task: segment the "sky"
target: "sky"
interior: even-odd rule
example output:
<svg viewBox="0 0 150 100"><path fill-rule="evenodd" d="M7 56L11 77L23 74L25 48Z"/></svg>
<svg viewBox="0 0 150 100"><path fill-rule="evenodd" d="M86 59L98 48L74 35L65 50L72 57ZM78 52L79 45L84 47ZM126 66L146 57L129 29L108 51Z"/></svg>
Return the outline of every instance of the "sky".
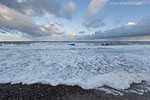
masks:
<svg viewBox="0 0 150 100"><path fill-rule="evenodd" d="M123 39L130 40L150 40L150 12L149 14L150 6L150 0L0 0L0 41L42 41L77 40L106 40L110 39L119 40Z"/></svg>

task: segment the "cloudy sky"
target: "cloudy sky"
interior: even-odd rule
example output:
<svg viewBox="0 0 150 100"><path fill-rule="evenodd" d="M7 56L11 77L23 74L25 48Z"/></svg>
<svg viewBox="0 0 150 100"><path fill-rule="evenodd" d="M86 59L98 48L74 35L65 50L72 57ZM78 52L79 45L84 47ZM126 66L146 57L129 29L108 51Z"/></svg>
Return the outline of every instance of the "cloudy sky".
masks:
<svg viewBox="0 0 150 100"><path fill-rule="evenodd" d="M25 40L81 40L114 39L135 39L150 40L150 0L0 0L0 41Z"/></svg>

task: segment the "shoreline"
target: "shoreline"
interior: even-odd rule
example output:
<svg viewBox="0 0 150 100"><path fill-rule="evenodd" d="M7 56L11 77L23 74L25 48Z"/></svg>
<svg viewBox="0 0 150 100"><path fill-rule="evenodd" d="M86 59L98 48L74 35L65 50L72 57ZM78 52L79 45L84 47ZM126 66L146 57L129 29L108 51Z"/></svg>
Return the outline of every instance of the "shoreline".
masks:
<svg viewBox="0 0 150 100"><path fill-rule="evenodd" d="M70 86L62 85L54 86L43 84L38 83L36 84L29 85L17 84L0 84L0 100L150 100L150 92L145 93L142 95L134 93L124 93L124 95L123 96L117 95L108 94L102 91L98 90L85 90L77 86Z"/></svg>

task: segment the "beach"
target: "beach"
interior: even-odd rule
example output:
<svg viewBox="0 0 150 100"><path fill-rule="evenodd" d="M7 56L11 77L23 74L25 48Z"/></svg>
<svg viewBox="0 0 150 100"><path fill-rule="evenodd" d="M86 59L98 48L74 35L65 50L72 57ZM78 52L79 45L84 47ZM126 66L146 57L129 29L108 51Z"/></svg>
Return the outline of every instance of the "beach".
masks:
<svg viewBox="0 0 150 100"><path fill-rule="evenodd" d="M18 84L12 84L14 85L8 84L0 84L0 100L150 100L150 92L146 93L143 94L143 95L132 93L125 93L124 95L120 96L121 95L116 95L108 94L102 91L91 89L93 90L85 90L77 86L64 86L66 85L53 86L41 84L26 85Z"/></svg>

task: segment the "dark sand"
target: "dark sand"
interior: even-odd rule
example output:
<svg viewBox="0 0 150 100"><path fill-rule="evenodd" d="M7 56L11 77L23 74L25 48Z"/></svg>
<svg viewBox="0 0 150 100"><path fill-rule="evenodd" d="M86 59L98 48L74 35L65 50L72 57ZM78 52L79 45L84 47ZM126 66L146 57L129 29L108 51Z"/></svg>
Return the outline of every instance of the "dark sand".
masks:
<svg viewBox="0 0 150 100"><path fill-rule="evenodd" d="M54 86L39 84L28 85L16 84L13 85L9 84L0 84L0 100L150 100L150 92L146 93L142 95L140 95L132 93L126 93L122 96L115 96L111 94L107 94L104 92L97 90L86 90L79 88L81 87L75 86L67 86L61 85L53 87Z"/></svg>

